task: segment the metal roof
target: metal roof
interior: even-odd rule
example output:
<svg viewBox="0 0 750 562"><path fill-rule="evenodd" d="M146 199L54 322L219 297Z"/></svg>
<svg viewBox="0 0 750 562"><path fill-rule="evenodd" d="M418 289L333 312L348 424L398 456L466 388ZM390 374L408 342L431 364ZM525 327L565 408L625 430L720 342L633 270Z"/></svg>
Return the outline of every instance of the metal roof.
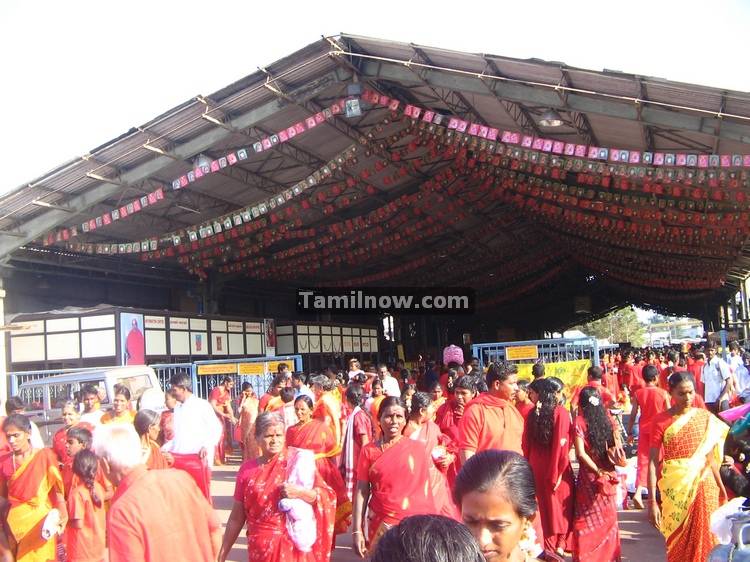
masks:
<svg viewBox="0 0 750 562"><path fill-rule="evenodd" d="M619 72L579 69L557 62L468 53L344 34L323 39L208 96L198 96L74 160L66 163L0 198L0 255L6 262L18 259L65 264L70 258L82 267L103 268L138 262L137 255L83 256L62 242L44 247L44 235L107 212L162 187L166 200L101 229L77 236L78 243L111 244L162 237L167 233L185 230L258 203L291 188L370 132L377 130L375 141L387 144L387 150L404 148L394 124L381 125L389 111L373 104L358 118L335 117L290 141L256 154L251 149L246 160L211 174L183 189L172 191L172 182L195 167L194 160L200 153L212 160L257 142L320 111L347 94L347 86L358 83L392 99L500 129L572 143L644 152L731 154L750 154L750 94ZM441 233L388 259L361 260L363 278L434 252L469 236L485 269L507 269L521 256L510 247L544 248L556 259L528 272L539 275L560 266L556 280L568 279L568 296L586 288L577 286L593 272L616 301L629 300L688 311L694 302L672 292L630 284L609 269L576 257L574 246L560 244L558 234L505 204L492 209L492 220L505 221L511 226L482 232L490 217L465 201L466 218L450 220ZM337 211L330 219L318 208L296 212L305 225L320 225L370 211L415 190L417 183L445 169L444 162L438 162L387 185L379 175L365 181L376 190L358 201L353 210ZM714 297L725 294L750 270L750 254L737 246L728 265L724 259L725 286L706 292ZM300 272L298 281L334 282L348 279L348 272L337 266L315 274ZM529 278L508 278L501 284L486 278L477 285L487 296L527 282ZM562 115L565 125L552 129L539 126L540 115L551 107ZM356 177L378 160L378 154L360 153L348 176ZM671 256L669 246L654 249L657 258ZM173 260L163 260L168 276L178 268ZM332 177L318 185L330 187L337 179ZM548 293L549 283L531 291ZM423 278L402 276L400 282ZM455 284L467 281L458 274ZM470 259L465 248L458 253Z"/></svg>

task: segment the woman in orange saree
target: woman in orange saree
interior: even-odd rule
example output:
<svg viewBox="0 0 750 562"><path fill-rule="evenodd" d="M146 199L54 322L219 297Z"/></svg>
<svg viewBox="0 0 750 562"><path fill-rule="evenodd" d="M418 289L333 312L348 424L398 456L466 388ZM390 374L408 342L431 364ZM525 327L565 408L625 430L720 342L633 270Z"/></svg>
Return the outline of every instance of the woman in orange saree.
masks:
<svg viewBox="0 0 750 562"><path fill-rule="evenodd" d="M332 453L340 451L336 438L327 423L321 420L312 419L313 403L307 395L300 395L294 402L295 411L299 422L286 430L286 443L288 447L312 450L315 454L315 461L318 472L336 495L335 534L340 534L346 531L351 522L352 506L347 494L345 482L333 459Z"/></svg>
<svg viewBox="0 0 750 562"><path fill-rule="evenodd" d="M46 541L42 536L42 527L48 514L55 508L59 511L58 535L64 530L67 523L67 511L63 491L62 477L58 467L57 457L52 449L33 450L30 442L31 428L30 421L23 414L11 414L4 421L2 427L12 451L0 457L0 494L4 500L4 509L8 509L6 519L11 547L15 552L15 562L46 562L56 559L56 540L54 535Z"/></svg>
<svg viewBox="0 0 750 562"><path fill-rule="evenodd" d="M335 451L329 451L328 456L334 459L338 465L338 456L341 452L342 434L341 421L342 423L342 405L337 391L334 384L326 375L315 376L312 381L313 385L312 389L315 396L315 404L311 414L313 418L323 421L329 428L333 434L336 445Z"/></svg>
<svg viewBox="0 0 750 562"><path fill-rule="evenodd" d="M719 468L722 458L724 441L728 432L728 426L706 410L692 407L695 391L692 378L687 372L675 372L667 380L675 405L654 417L652 422L649 467L649 520L666 536L667 562L694 560L707 560L709 553L716 543L709 526L711 514L726 500L726 493L719 474ZM661 507L656 501L657 472L660 450L664 450L662 468L658 486L661 496Z"/></svg>
<svg viewBox="0 0 750 562"><path fill-rule="evenodd" d="M239 469L234 496L234 503L226 528L218 558L219 562L225 562L245 523L247 523L248 562L329 562L332 549L335 502L333 493L316 471L312 490L288 483L290 475L290 451L285 447L284 422L277 414L263 413L256 419L255 436L261 453L258 458L245 461ZM312 507L316 538L310 550L301 550L290 531L289 516L278 507L282 499L301 500Z"/></svg>
<svg viewBox="0 0 750 562"><path fill-rule="evenodd" d="M402 431L406 423L405 407L398 397L386 397L381 403L379 422L383 437L365 446L360 453L357 471L357 488L355 496L352 531L354 550L363 558L368 550L372 550L380 537L391 527L410 515L438 514L430 486L429 465L430 460L425 451L424 443L403 437ZM364 536L365 511L367 514L367 541Z"/></svg>

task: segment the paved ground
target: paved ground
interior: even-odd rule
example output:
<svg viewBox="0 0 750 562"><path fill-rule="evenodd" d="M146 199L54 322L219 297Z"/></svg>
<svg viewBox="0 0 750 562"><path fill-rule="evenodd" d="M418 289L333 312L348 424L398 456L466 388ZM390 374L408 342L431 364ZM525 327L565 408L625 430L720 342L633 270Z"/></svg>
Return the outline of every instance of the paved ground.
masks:
<svg viewBox="0 0 750 562"><path fill-rule="evenodd" d="M627 562L662 562L666 560L663 540L660 534L647 523L645 511L622 511L619 515L623 556L623 560ZM239 463L236 458L229 465L216 468L213 473L212 488L215 508L219 511L222 522L226 522L233 502L232 496L234 489L235 476ZM333 562L352 562L360 560L354 553L351 547L351 535L341 535L338 540L339 544L333 556ZM228 560L232 562L247 562L247 544L243 530Z"/></svg>

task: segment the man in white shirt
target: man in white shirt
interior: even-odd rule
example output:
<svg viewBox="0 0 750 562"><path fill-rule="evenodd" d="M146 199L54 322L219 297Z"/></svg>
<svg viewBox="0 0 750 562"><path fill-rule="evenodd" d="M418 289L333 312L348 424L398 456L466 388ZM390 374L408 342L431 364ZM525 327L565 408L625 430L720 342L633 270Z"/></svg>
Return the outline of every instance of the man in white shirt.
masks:
<svg viewBox="0 0 750 562"><path fill-rule="evenodd" d="M174 467L184 470L192 476L207 499L211 501L210 489L211 473L214 457L214 450L221 438L222 428L213 408L209 402L192 394L192 380L188 374L174 374L170 380L171 390L178 403L174 410L173 422L174 438L163 445L163 450L171 453L174 458Z"/></svg>
<svg viewBox="0 0 750 562"><path fill-rule="evenodd" d="M701 378L704 384L704 398L706 405L713 413L717 414L722 411L728 409L729 405L729 390L731 375L729 366L724 360L717 356L715 346L708 346L708 361L703 365Z"/></svg>
<svg viewBox="0 0 750 562"><path fill-rule="evenodd" d="M397 379L391 375L386 365L381 363L378 368L378 374L383 384L384 393L389 396L400 398L401 396L401 391Z"/></svg>
<svg viewBox="0 0 750 562"><path fill-rule="evenodd" d="M95 427L101 425L101 419L105 412L105 411L101 409L98 389L94 386L90 385L83 386L81 393L84 410L79 421L88 423Z"/></svg>
<svg viewBox="0 0 750 562"><path fill-rule="evenodd" d="M292 387L294 390L294 400L303 395L307 396L314 402L315 398L313 393L309 386L304 383L304 374L301 372L295 372L291 375Z"/></svg>

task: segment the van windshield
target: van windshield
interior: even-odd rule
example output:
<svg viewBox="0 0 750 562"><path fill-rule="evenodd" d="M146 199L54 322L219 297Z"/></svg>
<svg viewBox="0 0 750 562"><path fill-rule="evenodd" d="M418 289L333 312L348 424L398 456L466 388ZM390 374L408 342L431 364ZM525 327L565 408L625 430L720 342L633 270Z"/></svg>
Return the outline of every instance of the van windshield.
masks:
<svg viewBox="0 0 750 562"><path fill-rule="evenodd" d="M118 378L117 382L125 386L130 391L131 399L137 401L141 396L145 390L152 388L152 383L150 377L146 374L141 375Z"/></svg>

